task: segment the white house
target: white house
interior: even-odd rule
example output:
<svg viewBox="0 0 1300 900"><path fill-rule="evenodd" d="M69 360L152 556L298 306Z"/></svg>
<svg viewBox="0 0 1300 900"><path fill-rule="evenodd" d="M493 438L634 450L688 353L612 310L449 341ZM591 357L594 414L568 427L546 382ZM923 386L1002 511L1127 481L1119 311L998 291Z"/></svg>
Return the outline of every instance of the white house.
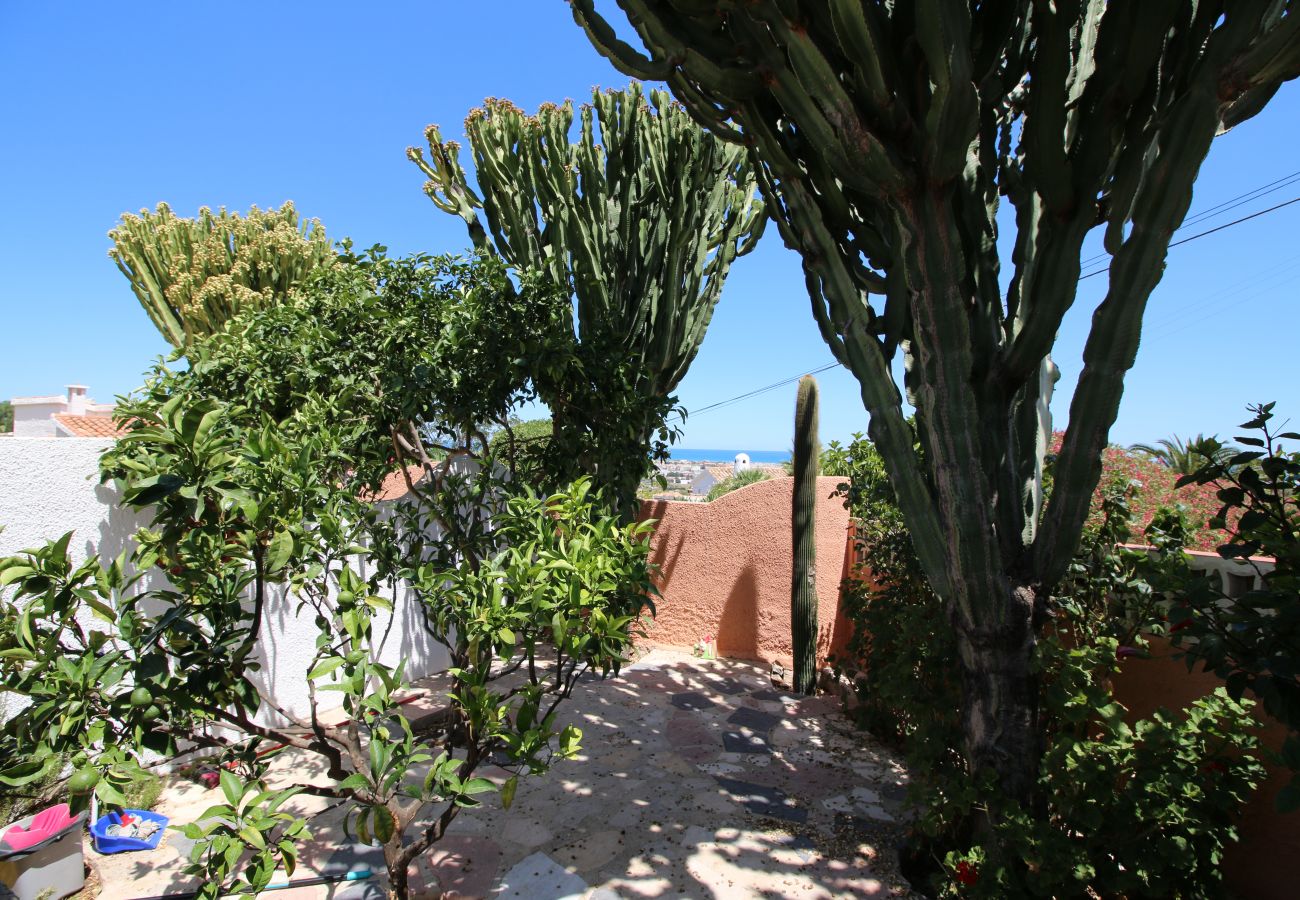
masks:
<svg viewBox="0 0 1300 900"><path fill-rule="evenodd" d="M748 454L742 452L736 455L734 462L729 466L724 464L714 465L707 465L696 475L691 484L691 494L697 496L705 496L717 484L750 469L759 469L765 471L769 477L780 477L785 474L783 469L779 466L753 464Z"/></svg>
<svg viewBox="0 0 1300 900"><path fill-rule="evenodd" d="M116 437L119 433L112 420L114 404L98 404L87 396L87 386L68 384L66 396L21 397L11 399L13 414L13 436L18 437Z"/></svg>

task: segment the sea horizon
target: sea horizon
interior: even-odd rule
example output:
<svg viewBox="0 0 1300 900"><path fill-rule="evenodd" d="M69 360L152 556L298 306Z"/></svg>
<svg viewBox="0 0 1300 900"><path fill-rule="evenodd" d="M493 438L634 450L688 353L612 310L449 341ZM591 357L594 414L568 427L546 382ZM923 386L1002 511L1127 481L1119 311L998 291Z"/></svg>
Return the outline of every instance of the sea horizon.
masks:
<svg viewBox="0 0 1300 900"><path fill-rule="evenodd" d="M789 450L764 450L701 448L686 448L672 447L671 458L676 461L725 462L733 462L736 455L743 452L749 456L753 463L781 463L790 459L791 454Z"/></svg>

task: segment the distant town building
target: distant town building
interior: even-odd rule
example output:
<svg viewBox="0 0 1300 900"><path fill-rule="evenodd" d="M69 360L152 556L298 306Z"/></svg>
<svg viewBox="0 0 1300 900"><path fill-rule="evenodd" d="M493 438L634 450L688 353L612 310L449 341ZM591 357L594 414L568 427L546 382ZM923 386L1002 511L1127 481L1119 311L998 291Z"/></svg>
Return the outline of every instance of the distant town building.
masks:
<svg viewBox="0 0 1300 900"><path fill-rule="evenodd" d="M13 414L13 436L18 437L117 437L120 433L112 419L114 404L98 404L87 396L87 386L68 384L66 396L20 397L11 399Z"/></svg>
<svg viewBox="0 0 1300 900"><path fill-rule="evenodd" d="M781 478L786 474L782 466L778 465L752 463L748 454L738 453L731 465L721 464L703 464L691 483L691 494L698 497L707 495L714 486L745 471L756 469L765 472L769 478Z"/></svg>

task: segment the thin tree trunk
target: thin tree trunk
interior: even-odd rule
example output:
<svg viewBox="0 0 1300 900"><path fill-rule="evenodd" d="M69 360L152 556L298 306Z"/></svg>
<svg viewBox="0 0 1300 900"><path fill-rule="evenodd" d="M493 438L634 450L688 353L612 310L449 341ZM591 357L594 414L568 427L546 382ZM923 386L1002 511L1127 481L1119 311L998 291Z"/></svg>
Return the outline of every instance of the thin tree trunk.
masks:
<svg viewBox="0 0 1300 900"><path fill-rule="evenodd" d="M388 896L394 900L406 900L409 896L408 873L408 862L403 851L402 835L400 829L395 829L393 835L383 848L389 883Z"/></svg>

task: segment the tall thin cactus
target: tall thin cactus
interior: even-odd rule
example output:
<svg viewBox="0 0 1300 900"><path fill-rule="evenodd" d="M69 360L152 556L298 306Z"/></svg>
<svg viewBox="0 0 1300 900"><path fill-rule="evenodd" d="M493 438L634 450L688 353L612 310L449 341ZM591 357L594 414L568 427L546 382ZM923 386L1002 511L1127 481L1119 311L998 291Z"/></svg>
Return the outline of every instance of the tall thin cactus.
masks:
<svg viewBox="0 0 1300 900"><path fill-rule="evenodd" d="M178 218L164 202L152 213L142 209L139 215L123 214L121 223L108 233L115 246L108 253L131 284L132 290L164 338L177 347L216 331L242 310L283 300L292 288L317 267L334 264L335 254L318 220L301 221L292 203L287 201L282 207L263 211L254 206L246 216L220 209L215 215L204 206L196 219Z"/></svg>
<svg viewBox="0 0 1300 900"><path fill-rule="evenodd" d="M570 142L574 104L545 104L531 117L506 100L489 99L464 122L479 192L471 188L455 142L444 141L437 125L427 128L428 153L411 147L407 155L428 178L424 190L440 210L462 217L476 246L499 254L512 267L546 272L575 296L576 321L569 321L575 364L540 371L535 384L554 415L556 460L590 476L617 495L623 509L634 508L636 485L648 469L652 439L664 430L672 393L696 356L733 261L753 248L766 220L745 151L704 132L667 93L633 84L623 91L598 91L578 113L578 141Z"/></svg>
<svg viewBox="0 0 1300 900"><path fill-rule="evenodd" d="M710 131L749 147L769 209L787 244L800 253L815 318L834 355L857 376L871 427L927 578L950 607L964 680L963 726L968 765L978 780L990 776L1001 796L1030 809L1038 783L1037 684L1032 658L1051 594L1077 546L1128 371L1138 350L1144 307L1162 275L1170 238L1187 213L1197 173L1214 137L1261 111L1283 82L1300 75L1300 0L1225 0L1190 3L1123 0L886 3L849 0L679 2L675 0L617 0L644 50L636 48L596 11L597 0L569 0L573 15L598 50L627 75L664 82ZM1044 500L1041 473L1051 431L1050 399L1057 372L1049 352L1076 296L1083 244L1097 230L1110 257L1108 291L1094 310L1050 497ZM916 411L915 431L904 417L903 390Z"/></svg>
<svg viewBox="0 0 1300 900"><path fill-rule="evenodd" d="M817 667L818 601L816 586L815 516L818 460L820 455L818 436L819 398L817 381L806 374L798 384L794 424L792 526L793 559L791 605L793 657L793 686L796 692L811 694L815 691Z"/></svg>

